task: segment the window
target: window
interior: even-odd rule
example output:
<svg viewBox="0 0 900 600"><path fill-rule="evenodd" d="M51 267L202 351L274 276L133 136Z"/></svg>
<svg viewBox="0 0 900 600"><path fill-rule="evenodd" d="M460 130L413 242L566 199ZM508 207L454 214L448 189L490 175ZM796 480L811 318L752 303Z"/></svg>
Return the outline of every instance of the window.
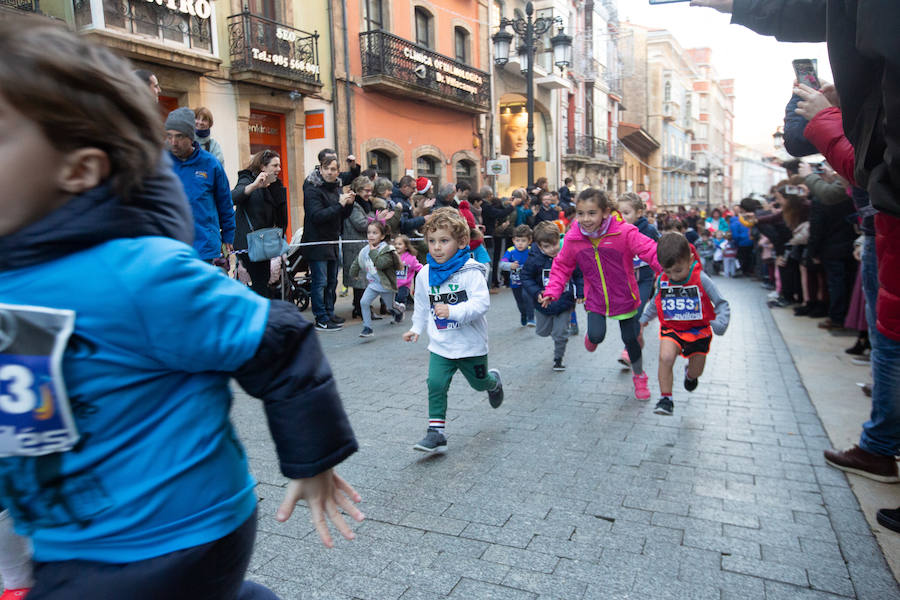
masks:
<svg viewBox="0 0 900 600"><path fill-rule="evenodd" d="M439 160L430 156L420 156L417 160L417 177L425 177L431 180L436 191L440 185L440 179L438 171Z"/></svg>
<svg viewBox="0 0 900 600"><path fill-rule="evenodd" d="M666 81L664 88L664 101L669 103L672 99L672 86L671 81Z"/></svg>
<svg viewBox="0 0 900 600"><path fill-rule="evenodd" d="M468 49L469 43L469 34L467 30L461 27L457 26L454 30L455 49L456 59L457 61L468 64L469 62L469 53Z"/></svg>
<svg viewBox="0 0 900 600"><path fill-rule="evenodd" d="M433 48L433 38L431 30L432 26L432 15L425 9L421 7L415 7L415 24L416 42L420 45L430 48Z"/></svg>
<svg viewBox="0 0 900 600"><path fill-rule="evenodd" d="M384 151L378 150L373 150L368 152L367 159L368 166L376 171L379 176L392 180L392 157Z"/></svg>
<svg viewBox="0 0 900 600"><path fill-rule="evenodd" d="M385 29L384 28L382 4L382 0L365 0L365 13L366 31L372 31Z"/></svg>
<svg viewBox="0 0 900 600"><path fill-rule="evenodd" d="M251 0L249 7L252 14L273 20L278 20L278 16L276 6L276 0Z"/></svg>
<svg viewBox="0 0 900 600"><path fill-rule="evenodd" d="M468 183L473 190L477 189L477 175L475 163L469 160L461 160L457 162L455 172L457 183L464 182Z"/></svg>

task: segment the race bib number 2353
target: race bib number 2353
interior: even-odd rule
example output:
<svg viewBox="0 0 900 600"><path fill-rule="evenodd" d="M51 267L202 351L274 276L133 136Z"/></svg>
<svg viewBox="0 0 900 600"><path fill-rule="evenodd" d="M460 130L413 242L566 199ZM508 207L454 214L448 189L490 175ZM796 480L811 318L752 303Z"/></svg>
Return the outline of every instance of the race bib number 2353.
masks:
<svg viewBox="0 0 900 600"><path fill-rule="evenodd" d="M34 456L66 451L72 448L79 438L72 415L62 375L62 356L74 325L75 315L73 311L18 305L0 304L0 456Z"/></svg>

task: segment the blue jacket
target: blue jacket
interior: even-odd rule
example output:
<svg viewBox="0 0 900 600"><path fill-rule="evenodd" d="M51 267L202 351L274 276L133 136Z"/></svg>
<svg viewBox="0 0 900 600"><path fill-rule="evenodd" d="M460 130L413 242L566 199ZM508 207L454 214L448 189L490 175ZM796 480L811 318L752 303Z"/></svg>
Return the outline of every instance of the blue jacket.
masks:
<svg viewBox="0 0 900 600"><path fill-rule="evenodd" d="M575 306L575 298L584 298L583 277L582 272L576 267L572 274L571 280L561 295L559 299L551 303L547 308L543 308L537 301L537 297L544 289L548 280L553 259L542 252L535 242L523 268L522 277L522 285L527 295L533 302L535 310L547 315L556 315L570 312ZM574 294L572 287L574 281Z"/></svg>
<svg viewBox="0 0 900 600"><path fill-rule="evenodd" d="M193 246L202 260L211 260L221 256L221 244L234 244L235 228L235 220L230 186L223 168L216 158L195 144L195 152L184 161L171 154L174 165L174 172L181 181L189 202L194 218L195 233Z"/></svg>
<svg viewBox="0 0 900 600"><path fill-rule="evenodd" d="M753 242L750 236L750 229L741 222L738 216L733 216L730 220L730 230L732 234L732 238L738 247L748 247L753 245Z"/></svg>
<svg viewBox="0 0 900 600"><path fill-rule="evenodd" d="M529 255L529 249L520 251L513 246L509 247L501 258L501 262L500 269L504 271L509 271L510 275L510 288L521 288L521 271ZM512 270L510 263L517 262L519 266L518 270ZM506 265L504 269L504 262Z"/></svg>
<svg viewBox="0 0 900 600"><path fill-rule="evenodd" d="M73 449L34 456L0 457L0 504L11 511L18 532L33 539L35 561L85 560L118 563L143 560L217 540L229 534L249 518L257 504L245 454L229 421L232 377L249 393L262 398L284 476L309 477L338 463L357 448L334 384L312 326L290 304L265 300L200 260L189 244L193 234L188 204L168 165L139 195L123 202L104 185L77 196L46 217L0 239L0 319L20 319L12 344L0 350L0 363L30 370L33 380L17 391L23 402L31 398L35 408L0 418L20 432L1 436L4 445L55 439L35 432L57 435L63 415L70 414L79 438ZM75 320L70 337L40 324L46 310L69 311ZM58 348L61 379L47 366L51 348Z"/></svg>
<svg viewBox="0 0 900 600"><path fill-rule="evenodd" d="M785 108L784 127L784 134L783 141L785 149L789 154L795 157L804 157L810 155L817 154L819 151L812 143L805 138L804 133L806 126L809 122L806 118L796 113L795 110L801 98L793 94Z"/></svg>

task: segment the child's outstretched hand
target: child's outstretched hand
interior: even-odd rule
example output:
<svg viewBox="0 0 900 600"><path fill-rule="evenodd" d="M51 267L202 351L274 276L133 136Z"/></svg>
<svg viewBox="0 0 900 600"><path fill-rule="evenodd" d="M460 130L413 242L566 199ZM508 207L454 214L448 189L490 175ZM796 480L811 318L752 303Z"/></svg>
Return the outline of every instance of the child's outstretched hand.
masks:
<svg viewBox="0 0 900 600"><path fill-rule="evenodd" d="M581 298L576 298L576 304L582 304L585 302L585 298L583 297L579 297Z"/></svg>
<svg viewBox="0 0 900 600"><path fill-rule="evenodd" d="M449 319L450 316L449 311L449 305L442 303L438 303L433 306L434 313L437 318L444 319Z"/></svg>
<svg viewBox="0 0 900 600"><path fill-rule="evenodd" d="M544 308L548 308L551 303L555 299L549 296L545 296L542 292L538 297L538 301L540 305Z"/></svg>
<svg viewBox="0 0 900 600"><path fill-rule="evenodd" d="M410 330L404 333L402 337L405 342L412 342L414 343L418 341L419 335Z"/></svg>
<svg viewBox="0 0 900 600"><path fill-rule="evenodd" d="M330 520L347 540L355 539L355 535L340 513L339 508L360 523L365 517L353 504L361 501L361 497L352 486L343 479L331 468L313 477L290 480L284 499L277 512L276 519L281 522L288 521L298 500L305 499L310 509L311 519L324 545L331 549L334 545L326 520Z"/></svg>

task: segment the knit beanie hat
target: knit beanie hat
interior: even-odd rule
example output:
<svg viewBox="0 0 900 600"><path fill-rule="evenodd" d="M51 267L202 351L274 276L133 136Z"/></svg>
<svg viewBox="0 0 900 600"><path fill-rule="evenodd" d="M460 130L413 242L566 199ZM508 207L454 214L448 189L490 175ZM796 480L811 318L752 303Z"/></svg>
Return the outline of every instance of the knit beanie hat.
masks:
<svg viewBox="0 0 900 600"><path fill-rule="evenodd" d="M165 121L165 130L173 130L182 133L192 140L195 140L195 115L194 111L186 107L181 107L170 112Z"/></svg>
<svg viewBox="0 0 900 600"><path fill-rule="evenodd" d="M425 177L418 177L416 181L416 189L417 193L421 194L425 194L431 189L432 185L431 180Z"/></svg>

